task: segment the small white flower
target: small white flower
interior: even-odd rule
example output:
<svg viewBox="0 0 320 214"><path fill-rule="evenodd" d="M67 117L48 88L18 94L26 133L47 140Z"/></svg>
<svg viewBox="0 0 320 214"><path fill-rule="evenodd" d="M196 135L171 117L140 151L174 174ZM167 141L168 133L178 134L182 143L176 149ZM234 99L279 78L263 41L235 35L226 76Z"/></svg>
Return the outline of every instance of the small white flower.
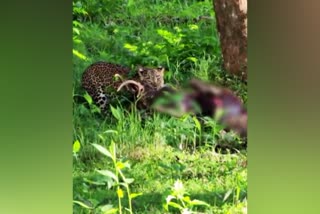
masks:
<svg viewBox="0 0 320 214"><path fill-rule="evenodd" d="M192 214L192 213L189 209L185 208L184 208L181 213L184 214Z"/></svg>
<svg viewBox="0 0 320 214"><path fill-rule="evenodd" d="M184 190L183 183L179 180L177 180L174 184L174 190L178 191L179 192Z"/></svg>
<svg viewBox="0 0 320 214"><path fill-rule="evenodd" d="M166 199L167 204L168 203L173 199L176 197L169 195Z"/></svg>

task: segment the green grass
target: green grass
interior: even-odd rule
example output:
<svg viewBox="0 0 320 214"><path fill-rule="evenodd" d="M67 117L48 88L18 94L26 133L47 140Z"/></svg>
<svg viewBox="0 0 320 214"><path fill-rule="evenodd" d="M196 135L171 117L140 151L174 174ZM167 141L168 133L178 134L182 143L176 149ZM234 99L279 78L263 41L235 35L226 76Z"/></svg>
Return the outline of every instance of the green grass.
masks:
<svg viewBox="0 0 320 214"><path fill-rule="evenodd" d="M91 144L99 144L109 149L111 141L115 142L117 149L117 159L122 162L128 161L131 167L123 170L126 177L135 179L130 186L131 192L144 194L133 199L133 213L168 213L163 207L175 181L181 180L191 199L202 200L211 206L194 206L191 210L206 213L243 213L243 209L246 205L247 191L247 171L246 166L247 156L245 151L234 154L217 154L213 148L218 141L227 140L219 134L220 127L212 120L208 119L206 123L198 123L196 119L190 116L178 119L157 113L147 114L137 111L134 106L120 100L113 103L113 111L104 117L96 112L96 107L83 99L85 93L80 84L82 72L93 62L102 60L124 65L134 69L137 65L152 66L162 65L167 68L165 82L178 87L183 85L192 77L210 80L234 90L246 103L247 99L247 86L236 77L228 75L221 67L221 53L215 25L214 14L211 1L191 1L175 0L171 1L143 0L131 1L109 0L74 1L74 39L74 68L73 72L74 78L74 140L80 141L81 147L74 157L73 178L74 183L73 198L97 209L90 210L74 203L74 213L101 213L101 206L110 204L117 208L118 200L115 187L108 187L109 182L106 177L97 173L97 169L113 169L112 161L94 148ZM127 198L123 197L123 207L128 207ZM169 208L170 213L179 213L177 209ZM235 137L231 140L239 143ZM198 19L199 15L207 18Z"/></svg>

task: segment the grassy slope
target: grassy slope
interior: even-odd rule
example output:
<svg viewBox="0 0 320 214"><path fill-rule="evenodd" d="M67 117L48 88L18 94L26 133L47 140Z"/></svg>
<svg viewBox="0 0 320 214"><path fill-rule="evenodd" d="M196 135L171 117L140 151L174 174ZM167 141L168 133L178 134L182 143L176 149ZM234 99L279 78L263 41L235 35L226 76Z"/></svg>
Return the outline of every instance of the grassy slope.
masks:
<svg viewBox="0 0 320 214"><path fill-rule="evenodd" d="M204 131L199 131L192 118L188 118L184 121L155 113L154 115L144 118L134 110L118 108L119 119L115 119L114 115L104 118L94 113L94 106L88 106L82 102L74 102L74 138L81 142L81 149L74 160L74 199L83 201L89 204L96 205L101 202L117 205L117 198L114 190L110 190L105 186L92 184L87 180L98 181L102 178L94 170L111 168L110 161L101 156L90 144L95 143L108 146L112 139L117 143L118 157L124 160L128 160L131 165L131 169L126 171L126 175L135 179L131 187L134 192L143 192L142 196L134 199L134 213L165 213L162 206L168 190L178 178L182 180L192 199L202 200L210 204L211 208L198 207L206 213L240 213L245 203L247 188L246 154L226 155L221 155L214 153L212 147L221 136L217 132L217 128L212 126ZM166 82L175 85L182 85L192 76L213 80L219 84L228 86L237 92L246 102L247 98L247 86L235 78L229 76L220 68L221 60L211 1L150 1L146 0L128 1L105 1L85 1L74 8L74 17L80 24L74 23L74 48L79 54L74 54L74 97L83 96L85 92L80 86L81 75L85 68L93 62L101 60L122 64L133 68L139 64L150 66L163 65L167 67ZM204 140L195 149L187 150L180 150L181 145L194 145L200 134ZM73 213L91 213L76 204ZM195 20L200 15L212 18L208 19ZM116 130L117 134L105 131ZM80 14L86 10L86 15ZM230 197L223 198L230 193Z"/></svg>

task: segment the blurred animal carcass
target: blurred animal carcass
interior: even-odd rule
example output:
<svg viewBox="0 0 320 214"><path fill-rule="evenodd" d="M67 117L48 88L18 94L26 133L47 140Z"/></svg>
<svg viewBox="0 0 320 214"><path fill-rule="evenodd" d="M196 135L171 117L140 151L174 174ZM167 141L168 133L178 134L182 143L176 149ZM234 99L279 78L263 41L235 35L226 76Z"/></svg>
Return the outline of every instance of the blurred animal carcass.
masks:
<svg viewBox="0 0 320 214"><path fill-rule="evenodd" d="M247 138L247 111L241 99L235 95L232 91L226 88L220 87L213 84L196 79L191 79L188 84L189 87L180 91L164 88L166 90L159 90L153 101L153 108L158 111L167 113L173 116L180 117L185 114L188 113L194 114L198 116L207 116L215 118L220 123L225 126L226 130L231 130L239 134L243 138Z"/></svg>

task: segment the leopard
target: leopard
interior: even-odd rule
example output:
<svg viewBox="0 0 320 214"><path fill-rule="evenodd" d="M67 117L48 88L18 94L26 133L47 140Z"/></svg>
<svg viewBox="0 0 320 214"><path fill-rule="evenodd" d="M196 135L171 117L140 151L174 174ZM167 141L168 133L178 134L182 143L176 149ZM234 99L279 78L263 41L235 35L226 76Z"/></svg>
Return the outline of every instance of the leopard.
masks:
<svg viewBox="0 0 320 214"><path fill-rule="evenodd" d="M92 98L93 102L99 107L102 112L106 112L107 106L110 101L110 96L108 96L108 90L116 90L124 81L128 80L132 80L141 83L142 85L150 90L158 90L163 87L164 83L164 73L165 69L161 66L155 68L151 68L140 66L142 65L137 66L136 72L132 72L128 67L118 64L103 61L99 61L92 64L87 67L83 73L81 82L82 86L88 93ZM135 85L130 87L126 85L126 89L132 94L137 95L141 93L141 89Z"/></svg>

